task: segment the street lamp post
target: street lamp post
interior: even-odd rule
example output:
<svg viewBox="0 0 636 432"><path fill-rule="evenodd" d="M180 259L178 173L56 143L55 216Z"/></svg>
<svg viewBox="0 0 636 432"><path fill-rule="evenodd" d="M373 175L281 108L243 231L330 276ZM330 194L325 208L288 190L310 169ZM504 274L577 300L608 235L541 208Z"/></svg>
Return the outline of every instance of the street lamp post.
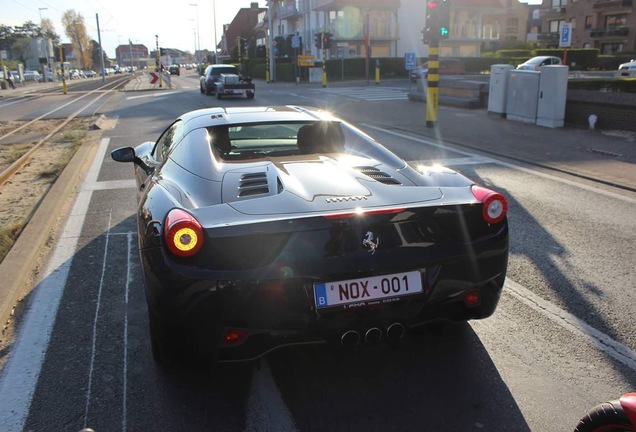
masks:
<svg viewBox="0 0 636 432"><path fill-rule="evenodd" d="M190 6L194 6L196 9L196 21L197 25L196 32L195 51L195 59L199 58L197 53L200 49L200 33L199 29L198 8L198 4L196 3L191 3Z"/></svg>
<svg viewBox="0 0 636 432"><path fill-rule="evenodd" d="M215 63L218 63L217 54L217 36L216 17L216 13L215 0L213 0L213 10L214 20L213 18L214 26L214 59Z"/></svg>
<svg viewBox="0 0 636 432"><path fill-rule="evenodd" d="M43 64L44 72L44 82L48 81L47 80L47 73L50 69L49 58L48 39L47 39L45 34L43 32L45 49L46 62L44 66ZM48 8L43 8L41 7L37 9L39 9L40 21L40 27L42 24L42 11L44 10L48 10Z"/></svg>

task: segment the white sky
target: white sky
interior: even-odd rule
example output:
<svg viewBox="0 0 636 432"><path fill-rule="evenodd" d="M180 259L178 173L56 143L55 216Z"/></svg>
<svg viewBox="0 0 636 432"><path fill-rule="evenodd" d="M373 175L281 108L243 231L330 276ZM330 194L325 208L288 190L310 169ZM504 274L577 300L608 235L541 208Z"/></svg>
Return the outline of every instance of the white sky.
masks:
<svg viewBox="0 0 636 432"><path fill-rule="evenodd" d="M61 23L61 15L70 8L83 16L90 39L98 40L96 13L98 14L102 45L109 58L115 58L115 47L121 44L128 44L129 39L134 43L144 44L149 50L155 50L155 35L158 35L159 46L193 52L195 48L195 33L200 33L197 42L201 49L214 49L214 4L216 11L216 23L217 43L221 40L223 25L231 22L240 8L249 7L252 2L258 2L260 7L266 7L266 0L90 0L0 0L0 24L11 26L21 25L30 20L39 25L40 17L51 19L56 31L61 37L62 42L69 42Z"/></svg>

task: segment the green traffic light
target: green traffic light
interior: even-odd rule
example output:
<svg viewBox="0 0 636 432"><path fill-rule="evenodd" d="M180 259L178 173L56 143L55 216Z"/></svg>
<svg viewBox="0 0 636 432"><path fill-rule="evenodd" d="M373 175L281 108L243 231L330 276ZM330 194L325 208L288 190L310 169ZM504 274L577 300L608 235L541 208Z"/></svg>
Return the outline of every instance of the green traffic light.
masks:
<svg viewBox="0 0 636 432"><path fill-rule="evenodd" d="M440 34L443 36L447 36L449 32L447 28L445 27L441 27L440 30Z"/></svg>

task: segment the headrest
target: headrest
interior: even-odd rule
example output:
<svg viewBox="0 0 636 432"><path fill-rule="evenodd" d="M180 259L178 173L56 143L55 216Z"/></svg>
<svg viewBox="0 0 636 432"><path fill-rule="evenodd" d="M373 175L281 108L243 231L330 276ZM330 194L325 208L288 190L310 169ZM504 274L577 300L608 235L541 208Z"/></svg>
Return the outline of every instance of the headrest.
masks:
<svg viewBox="0 0 636 432"><path fill-rule="evenodd" d="M345 147L345 141L343 133L339 123L327 121L321 121L308 125L302 126L299 130L297 136L297 145L302 154L317 153L336 153L343 152Z"/></svg>
<svg viewBox="0 0 636 432"><path fill-rule="evenodd" d="M216 127L211 130L211 136L212 144L222 153L229 153L231 150L231 143L229 135L229 127Z"/></svg>

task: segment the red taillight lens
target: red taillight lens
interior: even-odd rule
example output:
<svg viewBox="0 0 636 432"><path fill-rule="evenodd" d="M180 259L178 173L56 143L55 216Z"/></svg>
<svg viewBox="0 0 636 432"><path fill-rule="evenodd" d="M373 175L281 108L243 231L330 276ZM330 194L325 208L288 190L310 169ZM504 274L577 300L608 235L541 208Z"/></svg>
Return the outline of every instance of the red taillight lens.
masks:
<svg viewBox="0 0 636 432"><path fill-rule="evenodd" d="M506 198L501 194L481 186L473 185L472 190L473 195L481 202L483 203L483 217L486 222L494 224L503 220L506 216L508 208L508 204Z"/></svg>
<svg viewBox="0 0 636 432"><path fill-rule="evenodd" d="M240 329L226 329L223 339L223 346L233 346L241 344L247 339L247 331Z"/></svg>
<svg viewBox="0 0 636 432"><path fill-rule="evenodd" d="M464 298L466 305L470 307L474 307L479 305L481 301L479 291L472 291L468 293L466 293Z"/></svg>
<svg viewBox="0 0 636 432"><path fill-rule="evenodd" d="M201 248L203 244L203 229L199 222L191 215L184 210L174 209L168 213L165 222L164 236L166 245L170 252L176 256L181 257L189 257L195 255Z"/></svg>

